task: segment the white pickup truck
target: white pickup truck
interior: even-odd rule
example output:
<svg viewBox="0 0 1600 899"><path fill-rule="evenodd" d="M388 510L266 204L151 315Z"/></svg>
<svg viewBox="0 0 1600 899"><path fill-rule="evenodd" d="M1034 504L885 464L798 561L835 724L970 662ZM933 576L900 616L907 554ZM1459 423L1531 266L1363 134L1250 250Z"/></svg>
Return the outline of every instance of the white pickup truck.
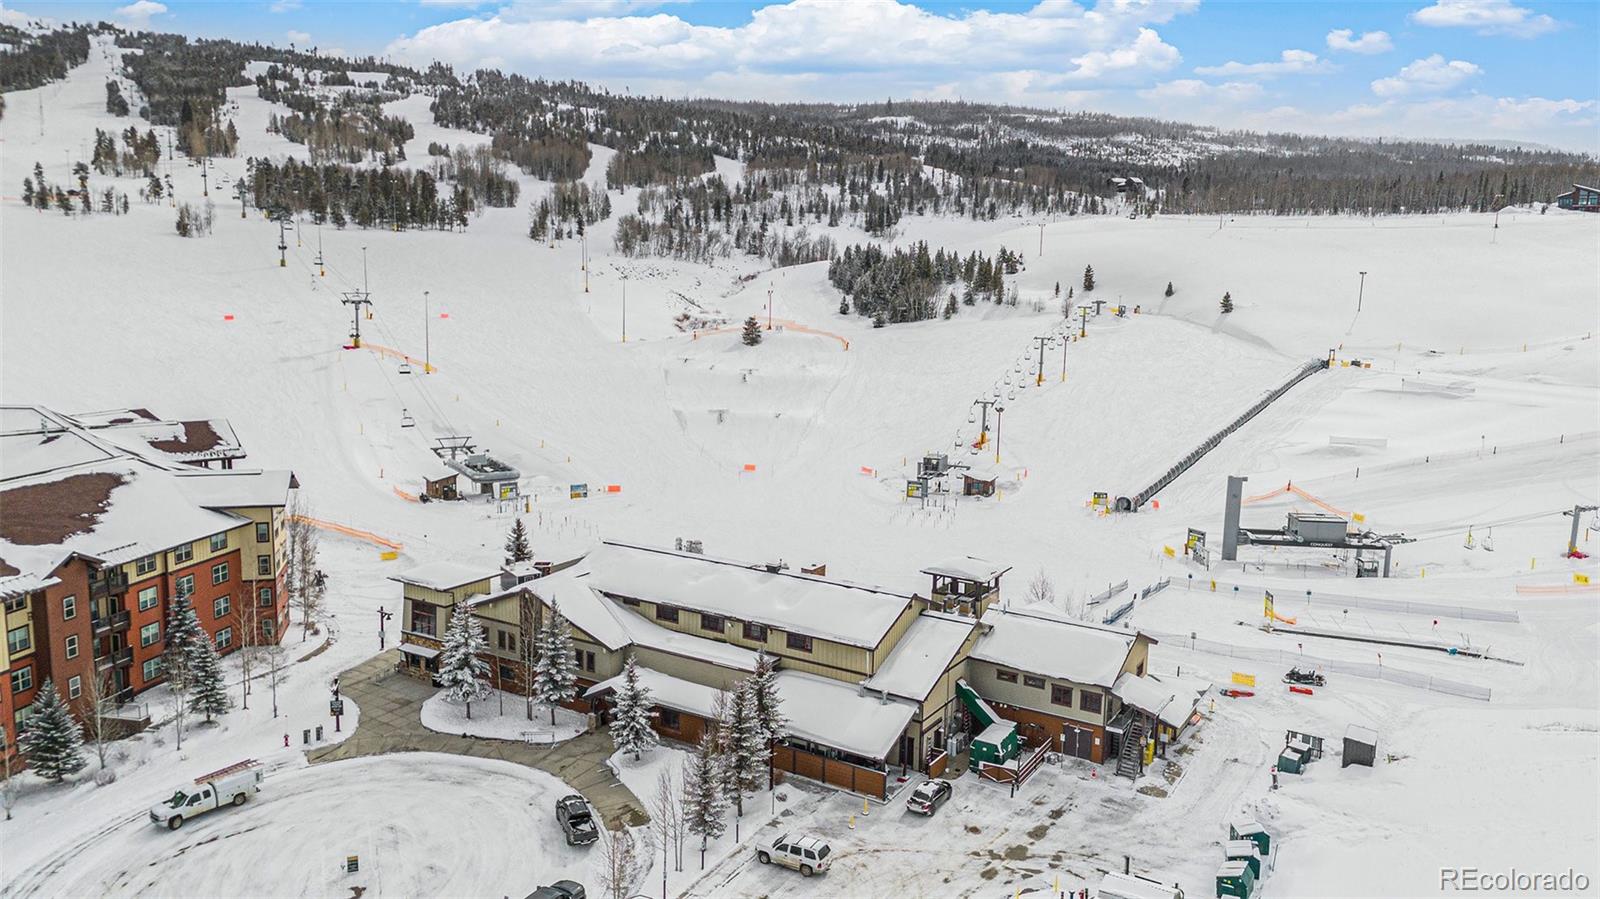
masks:
<svg viewBox="0 0 1600 899"><path fill-rule="evenodd" d="M149 813L151 821L173 830L180 828L185 820L221 807L226 804L243 805L252 793L258 792L262 776L261 763L250 759L195 778L193 785L177 788L169 799L151 806Z"/></svg>

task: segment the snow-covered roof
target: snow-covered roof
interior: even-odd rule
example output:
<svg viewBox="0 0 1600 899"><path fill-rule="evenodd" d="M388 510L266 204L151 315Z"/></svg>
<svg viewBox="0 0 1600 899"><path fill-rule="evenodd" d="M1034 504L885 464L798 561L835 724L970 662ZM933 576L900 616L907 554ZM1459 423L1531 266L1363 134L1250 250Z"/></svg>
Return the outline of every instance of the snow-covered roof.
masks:
<svg viewBox="0 0 1600 899"><path fill-rule="evenodd" d="M867 758L882 759L892 749L915 712L914 705L891 698L885 702L875 695L864 695L859 688L843 682L803 672L780 670L774 679L781 699L781 712L789 721L789 732L798 738Z"/></svg>
<svg viewBox="0 0 1600 899"><path fill-rule="evenodd" d="M1092 625L1036 612L1021 612L991 607L980 620L986 631L978 638L970 657L1027 672L1089 685L1110 687L1116 680L1137 636L1137 632Z"/></svg>
<svg viewBox="0 0 1600 899"><path fill-rule="evenodd" d="M121 564L230 529L245 521L242 517L197 506L179 487L176 477L135 459L117 459L6 481L0 499L7 513L0 521L0 558L22 573L45 577L73 552L93 557L109 564Z"/></svg>
<svg viewBox="0 0 1600 899"><path fill-rule="evenodd" d="M1137 676L1124 671L1117 679L1111 691L1125 704L1131 705L1157 717L1161 722L1176 729L1181 727L1193 713L1199 694L1181 685L1165 683L1154 677Z"/></svg>
<svg viewBox="0 0 1600 899"><path fill-rule="evenodd" d="M1106 899L1173 899L1174 889L1144 878L1123 874L1119 872L1107 872L1098 886L1097 895Z"/></svg>
<svg viewBox="0 0 1600 899"><path fill-rule="evenodd" d="M141 455L158 454L177 462L191 462L213 459L245 457L245 452L230 423L225 419L203 419L187 421L143 421L96 426L97 435L116 446Z"/></svg>
<svg viewBox="0 0 1600 899"><path fill-rule="evenodd" d="M72 431L56 430L50 431L34 430L0 434L0 481L27 477L82 464L105 461L116 458L117 453L99 442Z"/></svg>
<svg viewBox="0 0 1600 899"><path fill-rule="evenodd" d="M874 675L863 683L867 688L918 701L925 700L976 625L972 619L923 612L912 624Z"/></svg>
<svg viewBox="0 0 1600 899"><path fill-rule="evenodd" d="M743 671L755 671L758 653L731 644L695 636L663 627L625 606L597 596L598 601L609 606L617 623L626 634L626 643L642 647Z"/></svg>
<svg viewBox="0 0 1600 899"><path fill-rule="evenodd" d="M287 506L290 489L299 487L293 472L286 470L228 470L210 471L201 469L172 472L185 495L198 505L210 508L280 507Z"/></svg>
<svg viewBox="0 0 1600 899"><path fill-rule="evenodd" d="M709 556L604 541L587 559L592 585L605 593L715 614L855 646L871 648L879 644L912 598L907 594L816 576L783 571L774 573L757 566Z"/></svg>
<svg viewBox="0 0 1600 899"><path fill-rule="evenodd" d="M629 632L619 620L622 613L588 584L585 578L562 572L518 585L516 589L526 588L548 604L558 604L561 612L573 625L588 634L608 649L617 650L633 642Z"/></svg>
<svg viewBox="0 0 1600 899"><path fill-rule="evenodd" d="M1361 725L1351 724L1346 728L1345 739L1358 741L1370 746L1375 746L1377 741L1377 734L1375 730Z"/></svg>
<svg viewBox="0 0 1600 899"><path fill-rule="evenodd" d="M398 647L402 653L413 655L426 659L431 659L436 657L441 653L436 649L406 642L401 642Z"/></svg>
<svg viewBox="0 0 1600 899"><path fill-rule="evenodd" d="M923 574L948 577L964 580L986 582L999 577L1011 570L1011 566L1003 566L988 560L972 556L964 556L946 560L939 564L922 569Z"/></svg>
<svg viewBox="0 0 1600 899"><path fill-rule="evenodd" d="M400 574L391 576L390 580L443 592L481 581L495 578L498 573L496 569L480 566L470 566L448 561L437 561L419 565Z"/></svg>
<svg viewBox="0 0 1600 899"><path fill-rule="evenodd" d="M993 746L1000 746L1006 738L1014 732L1016 727L1015 722L1000 720L985 727L983 731L976 736L975 740Z"/></svg>
<svg viewBox="0 0 1600 899"><path fill-rule="evenodd" d="M639 682L649 690L651 704L711 719L715 714L717 696L723 692L719 689L683 679L638 665ZM584 694L586 698L619 688L625 677L620 674L588 689Z"/></svg>

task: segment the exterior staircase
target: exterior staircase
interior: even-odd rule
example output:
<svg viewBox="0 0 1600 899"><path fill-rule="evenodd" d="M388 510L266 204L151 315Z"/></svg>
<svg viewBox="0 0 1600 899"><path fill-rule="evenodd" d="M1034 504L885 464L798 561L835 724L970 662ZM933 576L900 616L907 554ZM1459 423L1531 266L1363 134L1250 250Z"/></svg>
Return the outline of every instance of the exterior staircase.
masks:
<svg viewBox="0 0 1600 899"><path fill-rule="evenodd" d="M1123 735L1116 770L1117 775L1136 779L1142 772L1141 758L1145 743L1147 720L1144 715L1136 715Z"/></svg>

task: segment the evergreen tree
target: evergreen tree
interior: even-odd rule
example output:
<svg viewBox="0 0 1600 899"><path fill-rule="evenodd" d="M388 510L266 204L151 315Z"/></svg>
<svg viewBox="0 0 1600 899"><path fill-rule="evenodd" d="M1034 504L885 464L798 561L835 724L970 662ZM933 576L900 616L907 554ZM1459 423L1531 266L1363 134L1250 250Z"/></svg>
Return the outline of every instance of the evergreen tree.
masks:
<svg viewBox="0 0 1600 899"><path fill-rule="evenodd" d="M26 729L21 732L18 739L22 750L34 771L51 782L60 783L66 775L82 770L87 764L82 751L82 729L57 691L52 680L46 679L42 685L33 705L35 712Z"/></svg>
<svg viewBox="0 0 1600 899"><path fill-rule="evenodd" d="M532 559L532 554L528 534L522 519L518 517L508 535L505 546L507 565L528 561Z"/></svg>
<svg viewBox="0 0 1600 899"><path fill-rule="evenodd" d="M180 594L172 600L164 637L162 670L175 692L185 692L193 682L194 662L197 657L194 647L200 642L208 639L199 623L188 594Z"/></svg>
<svg viewBox="0 0 1600 899"><path fill-rule="evenodd" d="M755 718L761 731L767 741L780 740L787 735L787 721L780 711L781 699L777 689L777 659L760 651L754 672L749 676Z"/></svg>
<svg viewBox="0 0 1600 899"><path fill-rule="evenodd" d="M487 651L487 640L483 629L465 603L456 603L443 638L443 645L439 658L438 680L450 701L465 703L467 718L471 720L471 702L488 695L489 687L485 680L489 673L489 665L479 655Z"/></svg>
<svg viewBox="0 0 1600 899"><path fill-rule="evenodd" d="M653 715L650 691L640 680L636 659L631 656L624 665L622 682L616 690L613 701L613 713L609 729L617 750L632 753L635 760L639 759L642 751L657 745L659 737L651 725Z"/></svg>
<svg viewBox="0 0 1600 899"><path fill-rule="evenodd" d="M849 309L848 298L841 298L841 300L838 311L840 315L845 315L849 314Z"/></svg>
<svg viewBox="0 0 1600 899"><path fill-rule="evenodd" d="M735 804L738 815L742 817L742 804L745 792L760 789L762 770L767 767L770 754L770 745L764 728L758 719L751 681L747 678L739 683L728 704L725 718L720 728L726 761L725 775L725 789Z"/></svg>
<svg viewBox="0 0 1600 899"><path fill-rule="evenodd" d="M957 297L954 291L950 291L943 312L943 318L947 320L953 317L958 312L958 304Z"/></svg>
<svg viewBox="0 0 1600 899"><path fill-rule="evenodd" d="M1223 314L1231 313L1234 307L1230 292L1225 292L1224 296L1221 301L1221 310Z"/></svg>
<svg viewBox="0 0 1600 899"><path fill-rule="evenodd" d="M31 207L34 201L34 189L32 177L25 177L23 187L22 199L25 204Z"/></svg>
<svg viewBox="0 0 1600 899"><path fill-rule="evenodd" d="M1095 289L1095 278L1092 266L1086 266L1083 279L1083 288L1087 294Z"/></svg>
<svg viewBox="0 0 1600 899"><path fill-rule="evenodd" d="M688 832L702 836L702 866L706 844L726 832L726 823L723 818L727 808L727 802L723 787L722 759L718 751L716 741L711 733L703 735L693 755L688 761L684 771L684 822Z"/></svg>
<svg viewBox="0 0 1600 899"><path fill-rule="evenodd" d="M1074 294L1074 289L1069 285L1067 296L1069 300L1073 298Z"/></svg>
<svg viewBox="0 0 1600 899"><path fill-rule="evenodd" d="M1169 281L1166 287L1164 294L1165 297L1169 297L1173 296L1175 292L1173 286L1172 282Z"/></svg>
<svg viewBox="0 0 1600 899"><path fill-rule="evenodd" d="M552 601L551 616L538 636L539 656L535 666L534 693L538 701L549 704L551 711L551 724L555 724L555 706L570 700L577 695L575 663L569 624L560 612L559 605Z"/></svg>
<svg viewBox="0 0 1600 899"><path fill-rule="evenodd" d="M745 346L756 346L762 342L763 336L760 325L756 317L752 315L744 321L741 339Z"/></svg>
<svg viewBox="0 0 1600 899"><path fill-rule="evenodd" d="M886 320L882 311L880 310L874 314L872 328L883 328L886 324Z"/></svg>
<svg viewBox="0 0 1600 899"><path fill-rule="evenodd" d="M190 698L190 711L204 713L209 724L215 716L223 715L232 705L227 689L220 660L212 640L203 635L189 644L187 655L191 676L193 694Z"/></svg>
<svg viewBox="0 0 1600 899"><path fill-rule="evenodd" d="M1056 280L1054 287L1054 294L1057 298L1061 295L1060 282Z"/></svg>

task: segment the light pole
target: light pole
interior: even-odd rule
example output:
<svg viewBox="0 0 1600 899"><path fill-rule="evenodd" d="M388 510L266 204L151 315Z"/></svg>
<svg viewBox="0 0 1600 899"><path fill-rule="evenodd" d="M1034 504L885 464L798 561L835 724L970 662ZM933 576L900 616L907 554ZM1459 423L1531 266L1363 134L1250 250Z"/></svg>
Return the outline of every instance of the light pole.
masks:
<svg viewBox="0 0 1600 899"><path fill-rule="evenodd" d="M770 331L773 329L773 316L772 305L773 291L770 286L768 290L768 308L769 318L767 326L767 330Z"/></svg>
<svg viewBox="0 0 1600 899"><path fill-rule="evenodd" d="M628 278L625 273L622 277L622 333L621 338L623 343L627 342L626 327L626 286Z"/></svg>
<svg viewBox="0 0 1600 899"><path fill-rule="evenodd" d="M1038 224L1039 230L1039 257L1042 259L1043 243L1045 224L1043 223Z"/></svg>
<svg viewBox="0 0 1600 899"><path fill-rule="evenodd" d="M1038 343L1038 365L1036 373L1036 386L1042 386L1043 380L1043 367L1044 351L1047 343L1053 341L1053 337L1043 336L1037 336L1033 339Z"/></svg>
<svg viewBox="0 0 1600 899"><path fill-rule="evenodd" d="M997 465L1001 462L1000 452L1000 440L1001 420L1004 409L1003 405L996 403L995 408L996 416L995 443L995 461Z"/></svg>
<svg viewBox="0 0 1600 899"><path fill-rule="evenodd" d="M1361 311L1364 294L1364 281L1367 271L1360 271L1360 284L1358 290L1358 313Z"/></svg>
<svg viewBox="0 0 1600 899"><path fill-rule="evenodd" d="M424 290L424 319L425 341L425 357L424 374L431 373L431 352L429 299L430 291Z"/></svg>
<svg viewBox="0 0 1600 899"><path fill-rule="evenodd" d="M1061 335L1062 361L1061 380L1064 383L1066 379L1067 359L1067 343L1066 334Z"/></svg>

